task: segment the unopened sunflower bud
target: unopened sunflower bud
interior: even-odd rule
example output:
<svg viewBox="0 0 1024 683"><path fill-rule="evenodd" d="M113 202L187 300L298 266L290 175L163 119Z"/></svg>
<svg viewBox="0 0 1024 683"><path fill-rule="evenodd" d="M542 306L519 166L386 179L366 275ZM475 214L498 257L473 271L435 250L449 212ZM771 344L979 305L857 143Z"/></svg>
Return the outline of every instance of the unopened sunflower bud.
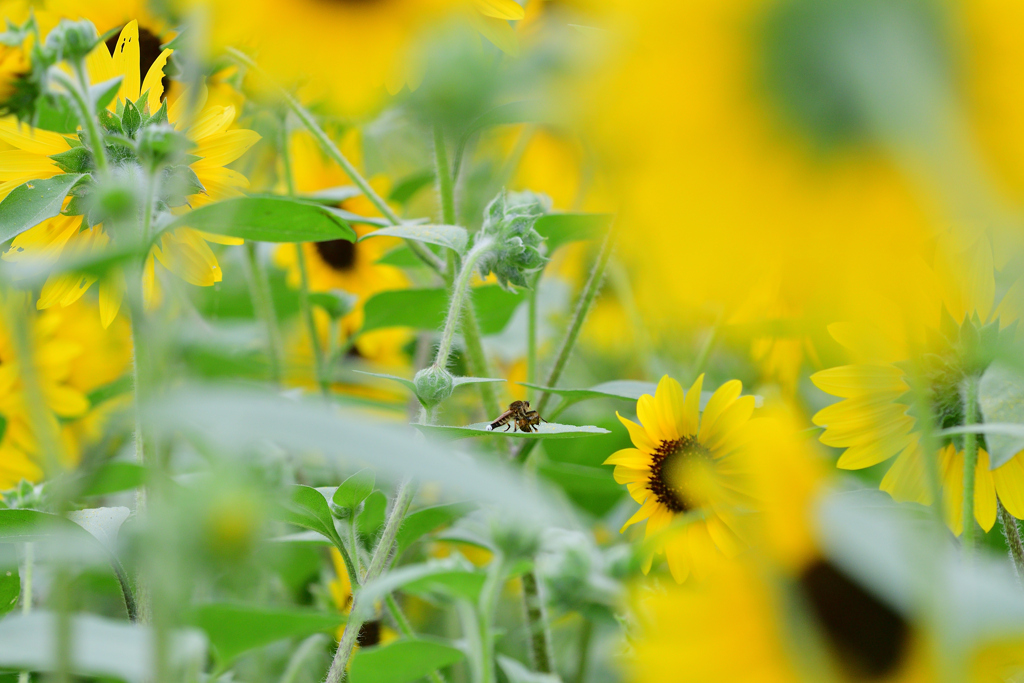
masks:
<svg viewBox="0 0 1024 683"><path fill-rule="evenodd" d="M415 391L421 403L427 408L431 408L439 404L451 396L454 388L454 378L447 370L436 365L432 365L417 372L414 378Z"/></svg>
<svg viewBox="0 0 1024 683"><path fill-rule="evenodd" d="M487 207L483 226L476 236L476 240L492 239L495 243L479 260L478 265L481 276L486 277L493 272L504 289L512 289L512 285L523 287L528 287L526 275L541 268L546 262L544 239L535 229L536 221L550 209L550 198L530 192L508 193L503 191Z"/></svg>
<svg viewBox="0 0 1024 683"><path fill-rule="evenodd" d="M161 167L173 166L180 163L184 158L185 152L192 145L185 136L170 125L165 123L143 126L138 133L137 145L140 162L151 170Z"/></svg>
<svg viewBox="0 0 1024 683"><path fill-rule="evenodd" d="M56 28L47 35L45 42L45 50L54 55L57 61L66 60L73 62L85 59L98 42L98 36L95 27L90 21L83 19L76 21L62 19Z"/></svg>

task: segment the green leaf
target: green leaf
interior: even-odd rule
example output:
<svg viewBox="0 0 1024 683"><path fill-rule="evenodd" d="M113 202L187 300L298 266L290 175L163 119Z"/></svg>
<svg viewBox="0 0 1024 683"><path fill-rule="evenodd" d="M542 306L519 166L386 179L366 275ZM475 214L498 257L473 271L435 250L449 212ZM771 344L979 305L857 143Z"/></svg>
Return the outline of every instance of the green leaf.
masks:
<svg viewBox="0 0 1024 683"><path fill-rule="evenodd" d="M388 501L386 496L381 491L375 491L365 500L362 511L357 518L358 530L361 536L372 541L384 525Z"/></svg>
<svg viewBox="0 0 1024 683"><path fill-rule="evenodd" d="M1018 424L1024 427L1024 377L1019 372L1000 362L996 362L989 366L981 378L979 385L979 402L985 424L1004 423ZM986 432L985 439L990 461L990 468L994 469L1006 463L1024 448L1024 437L990 432Z"/></svg>
<svg viewBox="0 0 1024 683"><path fill-rule="evenodd" d="M447 526L477 508L476 504L468 503L453 503L424 508L409 514L406 518L396 537L396 557L401 555L407 548L423 536L440 528Z"/></svg>
<svg viewBox="0 0 1024 683"><path fill-rule="evenodd" d="M258 241L282 243L323 241L341 239L352 241L357 237L351 226L332 209L309 202L291 198L268 195L256 195L229 199L199 207L173 220L162 228L167 230L186 226L216 234Z"/></svg>
<svg viewBox="0 0 1024 683"><path fill-rule="evenodd" d="M372 465L378 477L396 481L408 477L434 483L441 490L460 501L478 501L500 511L507 519L519 522L557 524L568 516L555 497L538 489L539 483L527 481L518 469L486 458L472 458L420 439L414 430L389 422L379 422L366 415L343 412L318 399L287 398L268 391L207 384L181 384L143 409L154 431L154 436L188 434L207 440L212 448L219 448L224 455L245 458L254 444L276 443L285 453L317 453L328 463L347 468ZM324 505L317 517L321 522L327 519L326 505L309 496L310 505Z"/></svg>
<svg viewBox="0 0 1024 683"><path fill-rule="evenodd" d="M375 475L372 470L364 469L348 477L337 489L332 497L332 503L339 508L350 511L354 510L368 498L375 488Z"/></svg>
<svg viewBox="0 0 1024 683"><path fill-rule="evenodd" d="M0 543L20 543L33 542L39 546L41 555L45 552L57 557L82 561L99 565L109 562L111 557L106 548L91 534L78 524L66 518L53 514L27 509L0 509Z"/></svg>
<svg viewBox="0 0 1024 683"><path fill-rule="evenodd" d="M4 436L8 425L8 421L6 417L2 414L0 414L0 442L2 442Z"/></svg>
<svg viewBox="0 0 1024 683"><path fill-rule="evenodd" d="M79 676L121 680L131 683L141 683L152 679L152 651L153 635L150 627L113 620L87 614L73 614L70 619L72 649L69 673ZM0 669L53 672L57 670L56 648L57 620L55 613L35 611L27 615L11 614L0 621ZM200 670L206 658L206 640L200 632L192 630L172 632L168 640L168 663L178 673L171 679L184 681L187 677L183 669Z"/></svg>
<svg viewBox="0 0 1024 683"><path fill-rule="evenodd" d="M106 107L112 102L118 91L124 76L115 76L115 77L93 85L89 88L91 101L95 103L97 111L106 110Z"/></svg>
<svg viewBox="0 0 1024 683"><path fill-rule="evenodd" d="M311 487L300 485L292 487L290 502L284 506L283 519L290 523L319 533L337 545L341 544L327 500L321 492Z"/></svg>
<svg viewBox="0 0 1024 683"><path fill-rule="evenodd" d="M389 265L401 268L411 269L412 268L423 268L427 266L404 244L393 249L377 260L376 263L380 265Z"/></svg>
<svg viewBox="0 0 1024 683"><path fill-rule="evenodd" d="M461 598L474 603L478 601L480 593L486 581L486 574L480 571L462 570L452 570L431 574L409 582L403 586L402 590L407 593L428 597L442 596L447 597Z"/></svg>
<svg viewBox="0 0 1024 683"><path fill-rule="evenodd" d="M506 432L503 427L496 430L488 430L489 423L485 422L462 426L414 425L423 432L447 441L471 437L500 435L506 437L532 439L558 439L600 435L610 433L608 430L594 426L581 426L552 423L544 423L534 427L536 431L527 433L517 430L513 432L511 428Z"/></svg>
<svg viewBox="0 0 1024 683"><path fill-rule="evenodd" d="M300 198L304 200L321 204L332 205L336 205L353 198L361 195L362 193L358 187L351 185L345 185L321 190L308 194L301 195Z"/></svg>
<svg viewBox="0 0 1024 683"><path fill-rule="evenodd" d="M379 227L386 227L390 225L389 220L382 218L359 215L347 210L331 206L324 206L329 213L347 223L364 224Z"/></svg>
<svg viewBox="0 0 1024 683"><path fill-rule="evenodd" d="M102 109L98 115L99 121L106 132L120 135L124 132L121 126L120 118L113 113L106 109Z"/></svg>
<svg viewBox="0 0 1024 683"><path fill-rule="evenodd" d="M126 507L101 507L72 511L68 513L68 519L80 526L95 538L113 555L116 549L118 531L130 514L130 510Z"/></svg>
<svg viewBox="0 0 1024 683"><path fill-rule="evenodd" d="M459 649L445 643L422 639L398 641L381 647L360 648L352 658L349 676L352 683L410 683L424 677L432 671L443 668L460 661L465 658L465 654Z"/></svg>
<svg viewBox="0 0 1024 683"><path fill-rule="evenodd" d="M388 201L399 204L405 204L411 200L419 191L434 182L435 174L433 169L427 168L404 177L395 184L388 197Z"/></svg>
<svg viewBox="0 0 1024 683"><path fill-rule="evenodd" d="M220 662L227 664L246 651L285 639L301 637L321 632L332 632L347 621L343 615L306 610L271 608L262 606L224 603L214 603L200 606L192 614L192 623L205 631Z"/></svg>
<svg viewBox="0 0 1024 683"><path fill-rule="evenodd" d="M602 232L606 230L613 217L609 214L567 213L554 213L541 216L534 225L538 233L545 237L548 253L552 253L561 246L570 242L588 240L601 236Z"/></svg>
<svg viewBox="0 0 1024 683"><path fill-rule="evenodd" d="M78 174L61 174L45 180L32 180L13 189L0 203L0 244L8 241L45 220L54 217L61 212L64 200L71 189L84 175Z"/></svg>
<svg viewBox="0 0 1024 683"><path fill-rule="evenodd" d="M66 151L51 155L49 157L59 167L67 173L72 173L81 174L90 170L92 166L92 156L90 151L84 147L74 147Z"/></svg>
<svg viewBox="0 0 1024 683"><path fill-rule="evenodd" d="M325 310L332 319L336 320L341 318L348 314L352 309L356 300L353 296L341 291L335 292L309 292L308 299L310 303Z"/></svg>
<svg viewBox="0 0 1024 683"><path fill-rule="evenodd" d="M424 563L412 564L393 569L372 582L367 583L357 589L357 599L354 603L352 618L368 619L372 618L378 604L389 594L401 589L406 585L439 575L451 574L453 571L462 575L473 573L473 567L463 558L452 557L441 560L431 560Z"/></svg>
<svg viewBox="0 0 1024 683"><path fill-rule="evenodd" d="M0 617L11 611L17 606L20 595L21 587L20 575L17 568L6 568L0 567Z"/></svg>
<svg viewBox="0 0 1024 683"><path fill-rule="evenodd" d="M142 485L145 477L145 468L138 464L130 462L106 462L99 468L87 487L82 493L82 497L101 496L133 489Z"/></svg>
<svg viewBox="0 0 1024 683"><path fill-rule="evenodd" d="M498 655L497 660L502 671L510 683L561 683L561 679L558 675L551 673L544 673L532 671L515 660L503 655ZM587 656L585 652L580 655Z"/></svg>
<svg viewBox="0 0 1024 683"><path fill-rule="evenodd" d="M449 248L460 254L464 254L469 238L467 231L463 227L449 225L409 224L378 229L363 236L360 241L379 236L388 236L418 241Z"/></svg>
<svg viewBox="0 0 1024 683"><path fill-rule="evenodd" d="M133 138L141 126L142 121L140 112L130 100L126 100L124 110L121 119L121 127L126 135Z"/></svg>
<svg viewBox="0 0 1024 683"><path fill-rule="evenodd" d="M362 332L391 327L410 327L421 330L436 331L443 325L448 305L448 292L442 288L432 289L417 289L391 290L378 293L368 299L364 308L365 316ZM486 335L499 333L504 329L515 310L525 299L525 290L515 293L508 292L497 285L484 285L473 289L473 299L482 333Z"/></svg>
<svg viewBox="0 0 1024 683"><path fill-rule="evenodd" d="M616 380L603 383L584 389L555 388L524 382L518 384L556 395L562 398L570 405L584 400L602 398L613 398L634 401L638 400L642 394L655 395L657 383L629 380ZM701 395L699 408L702 412L714 392L705 390ZM755 394L755 405L759 408L763 403L763 398Z"/></svg>

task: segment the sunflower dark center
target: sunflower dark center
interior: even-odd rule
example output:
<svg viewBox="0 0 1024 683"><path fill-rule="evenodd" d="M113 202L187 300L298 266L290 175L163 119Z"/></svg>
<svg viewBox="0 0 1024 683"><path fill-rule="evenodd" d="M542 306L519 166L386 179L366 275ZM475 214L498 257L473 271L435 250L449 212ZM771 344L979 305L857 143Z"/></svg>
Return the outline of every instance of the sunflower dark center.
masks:
<svg viewBox="0 0 1024 683"><path fill-rule="evenodd" d="M809 566L801 575L798 583L817 621L838 657L849 673L860 679L875 680L885 677L898 669L909 651L910 643L910 629L903 617L828 562L821 560Z"/></svg>
<svg viewBox="0 0 1024 683"><path fill-rule="evenodd" d="M366 621L361 627L357 637L357 644L361 647L368 647L378 645L381 639L381 622L378 620Z"/></svg>
<svg viewBox="0 0 1024 683"><path fill-rule="evenodd" d="M150 69L162 52L161 48L162 42L159 37L144 27L140 26L139 31L140 77L144 80ZM112 54L117 47L120 31L118 31L104 42ZM165 75L161 80L164 91L164 98L169 85L169 78Z"/></svg>
<svg viewBox="0 0 1024 683"><path fill-rule="evenodd" d="M711 461L710 452L691 435L677 440L662 441L652 457L651 473L649 479L649 487L660 503L675 513L685 513L699 507L683 489L686 466L698 461Z"/></svg>
<svg viewBox="0 0 1024 683"><path fill-rule="evenodd" d="M349 270L354 266L356 259L356 250L355 243L347 240L332 240L328 241L315 243L316 250L324 262L336 271L345 271Z"/></svg>

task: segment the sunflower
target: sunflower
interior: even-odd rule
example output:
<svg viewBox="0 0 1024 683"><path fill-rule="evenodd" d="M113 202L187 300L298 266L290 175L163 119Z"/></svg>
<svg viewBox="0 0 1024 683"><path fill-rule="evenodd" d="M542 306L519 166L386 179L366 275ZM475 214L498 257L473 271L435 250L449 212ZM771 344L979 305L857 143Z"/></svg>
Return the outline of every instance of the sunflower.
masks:
<svg viewBox="0 0 1024 683"><path fill-rule="evenodd" d="M635 447L619 450L604 462L615 466L614 477L617 483L626 485L631 496L641 507L622 528L647 519L645 538L659 537L654 540L657 551L665 553L671 573L677 582L683 582L691 572L698 578L705 576L720 554L732 555L737 551L736 511L751 502L744 492L743 469L738 462L744 439L744 428L755 408L754 396L739 396L743 386L736 380L725 383L715 391L701 415L699 410L704 376L700 375L686 394L677 381L665 375L659 383L655 395L642 395L636 406L641 425L619 416L628 431ZM654 555L653 549L645 558L644 571L649 571ZM679 522L685 523L685 529L668 530Z"/></svg>
<svg viewBox="0 0 1024 683"><path fill-rule="evenodd" d="M191 118L185 108L190 98L183 93L168 99L168 120L195 144L194 155L200 158L189 165L205 188L205 193L188 196L192 207L239 195L248 184L244 176L226 167L260 139L254 131L231 128L237 112L234 106L208 104L205 87L198 97L197 115ZM88 56L87 64L90 80L96 84L117 76L125 77L110 110L126 100L138 101L142 93L148 93L145 106L154 113L162 106L164 66L172 51L165 49L141 79L138 24L133 20L121 31L112 57L107 45L101 44ZM147 257L143 277L145 300L151 304L156 294L155 262L194 285L210 286L223 279L220 266L208 243L239 244L240 240L212 235L186 227L164 233ZM61 171L48 157L71 148L63 136L46 131L21 127L11 118L0 120L0 139L17 148L1 153L6 171L0 184L0 196L5 196L15 187L30 180L51 177ZM111 239L100 224L81 230L81 216L58 215L17 236L3 260L40 259L55 261L65 250L86 251L104 248ZM57 304L67 306L78 300L97 278L66 273L50 275L43 287L37 305L41 310ZM105 326L111 324L120 307L125 287L123 276L114 272L99 282L100 315Z"/></svg>
<svg viewBox="0 0 1024 683"><path fill-rule="evenodd" d="M248 46L256 50L261 67L284 82L302 84L304 97L314 100L325 100L335 109L352 114L366 114L380 105L387 93L396 94L405 86L415 89L423 78L422 66L414 56L416 44L429 28L453 15L462 15L499 48L514 53L518 48L515 33L507 21L523 18L523 8L512 0L373 0L357 2L324 3L318 0L303 0L290 4L286 13L270 0L241 4L233 0L179 0L178 5L188 9L197 9L197 19L210 21L209 29L215 46ZM348 73L345 88L329 87L336 81L338 65L346 66Z"/></svg>
<svg viewBox="0 0 1024 683"><path fill-rule="evenodd" d="M960 388L968 377L984 370L961 340L964 334L997 334L1019 315L1014 306L1024 285L1019 280L1009 291L998 308L993 309L994 278L991 249L986 239L979 242L976 256L965 255L951 263L938 261L933 268L920 264L911 270L918 285L913 301L904 307L896 306L890 297L878 296L875 317L831 325L828 329L837 342L848 350L856 362L815 373L810 379L820 390L843 399L817 412L812 421L826 430L819 436L823 444L845 449L837 464L842 469L862 469L895 458L879 486L897 500L931 504L932 498L927 482L925 457L913 395L924 396L939 428L958 426L964 423L966 409ZM1024 517L1024 452L993 470L986 451L980 448L976 470L974 517L985 531L991 530L997 514L997 499L1014 517ZM963 450L959 439L947 437L938 455L947 523L956 535L962 532ZM965 268L957 264L981 260L978 268Z"/></svg>
<svg viewBox="0 0 1024 683"><path fill-rule="evenodd" d="M0 416L4 425L0 435L0 489L9 488L22 479L37 481L44 475L38 459L39 437L28 407L22 376L22 362L32 362L45 405L47 421L56 439L59 426L58 419L71 420L81 417L88 411L90 404L82 389L73 385L71 381L76 362L89 351L62 326L61 317L44 313L30 318L29 346L32 350L32 359L26 359L19 356L13 330L7 328L6 314L0 320ZM4 294L0 305L7 307L28 305L20 294Z"/></svg>
<svg viewBox="0 0 1024 683"><path fill-rule="evenodd" d="M28 58L28 52L24 44L8 44L8 42L0 42L0 109L7 103L16 92L18 79L27 73L31 69ZM0 5L0 14L6 22L12 23L16 26L21 26L29 16L29 4L21 0L4 0ZM4 25L3 30L9 28Z"/></svg>
<svg viewBox="0 0 1024 683"><path fill-rule="evenodd" d="M342 613L347 615L351 610L353 599L352 584L344 560L338 550L332 547L330 550L332 562L336 577L328 583L328 590L336 608ZM385 645L398 639L398 634L379 619L368 620L363 624L357 637L356 646L369 647L379 645ZM336 632L336 638L340 641L345 627L341 625Z"/></svg>

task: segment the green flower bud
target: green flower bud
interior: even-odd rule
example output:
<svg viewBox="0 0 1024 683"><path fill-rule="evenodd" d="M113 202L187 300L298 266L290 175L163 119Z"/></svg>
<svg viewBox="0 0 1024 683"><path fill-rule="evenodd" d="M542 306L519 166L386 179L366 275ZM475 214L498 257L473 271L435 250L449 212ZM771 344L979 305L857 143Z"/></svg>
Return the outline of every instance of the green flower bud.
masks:
<svg viewBox="0 0 1024 683"><path fill-rule="evenodd" d="M502 553L507 561L514 562L521 560L534 560L541 547L541 537L539 528L520 522L513 522L493 516L490 521L490 536L493 543Z"/></svg>
<svg viewBox="0 0 1024 683"><path fill-rule="evenodd" d="M414 377L415 391L422 405L427 408L432 408L450 397L454 388L454 378L447 370L436 365L432 365L419 371Z"/></svg>
<svg viewBox="0 0 1024 683"><path fill-rule="evenodd" d="M140 162L151 170L161 167L173 166L181 163L185 158L185 152L191 145L190 141L180 132L175 130L171 125L164 123L144 126L138 133L137 144Z"/></svg>
<svg viewBox="0 0 1024 683"><path fill-rule="evenodd" d="M44 48L56 57L57 61L63 60L74 61L85 59L96 45L98 41L97 31L92 23L85 19L74 21L62 19L57 26L47 35Z"/></svg>
<svg viewBox="0 0 1024 683"><path fill-rule="evenodd" d="M494 239L494 245L478 261L479 271L484 278L493 272L503 288L512 290L513 286L528 287L526 274L539 270L547 261L544 239L535 229L536 221L550 209L551 202L548 197L530 192L507 193L503 191L486 207L484 224L476 236L477 242L486 238Z"/></svg>

